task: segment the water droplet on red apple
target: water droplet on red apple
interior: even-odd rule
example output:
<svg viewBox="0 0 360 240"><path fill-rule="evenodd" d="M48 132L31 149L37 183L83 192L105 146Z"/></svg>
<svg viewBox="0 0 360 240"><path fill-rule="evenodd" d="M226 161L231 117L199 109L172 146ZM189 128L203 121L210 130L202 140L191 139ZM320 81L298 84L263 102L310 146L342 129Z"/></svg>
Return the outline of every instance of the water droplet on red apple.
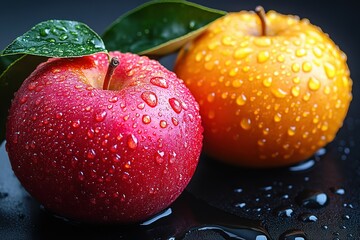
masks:
<svg viewBox="0 0 360 240"><path fill-rule="evenodd" d="M163 158L165 154L163 151L158 150L155 156L155 159L158 164L161 164L164 160L164 158Z"/></svg>
<svg viewBox="0 0 360 240"><path fill-rule="evenodd" d="M181 102L181 105L184 110L187 110L188 108L187 104L185 102Z"/></svg>
<svg viewBox="0 0 360 240"><path fill-rule="evenodd" d="M23 96L22 99L21 97L19 102L21 103L19 104L23 104L28 100L28 96L27 95Z"/></svg>
<svg viewBox="0 0 360 240"><path fill-rule="evenodd" d="M188 118L190 122L193 122L194 118L195 117L191 114L188 114Z"/></svg>
<svg viewBox="0 0 360 240"><path fill-rule="evenodd" d="M122 140L123 136L120 132L116 138L118 141Z"/></svg>
<svg viewBox="0 0 360 240"><path fill-rule="evenodd" d="M83 88L83 85L75 85L74 88L79 91Z"/></svg>
<svg viewBox="0 0 360 240"><path fill-rule="evenodd" d="M18 138L20 134L20 132L15 132L13 136L12 142L15 144L18 143Z"/></svg>
<svg viewBox="0 0 360 240"><path fill-rule="evenodd" d="M93 138L95 134L94 128L93 130L92 128L88 130L87 135L89 138Z"/></svg>
<svg viewBox="0 0 360 240"><path fill-rule="evenodd" d="M63 113L61 112L56 113L56 116L54 116L58 119L61 119L63 117Z"/></svg>
<svg viewBox="0 0 360 240"><path fill-rule="evenodd" d="M156 94L150 91L146 91L141 94L141 97L144 101L146 103L151 107L155 107L157 104L157 98Z"/></svg>
<svg viewBox="0 0 360 240"><path fill-rule="evenodd" d="M181 105L180 101L175 98L170 98L169 101L169 103L172 108L175 112L179 114L180 113L182 109L182 105Z"/></svg>
<svg viewBox="0 0 360 240"><path fill-rule="evenodd" d="M81 181L83 181L85 178L84 174L81 170L78 174L78 179Z"/></svg>
<svg viewBox="0 0 360 240"><path fill-rule="evenodd" d="M150 79L150 81L153 85L163 88L168 88L167 81L162 77L154 77Z"/></svg>
<svg viewBox="0 0 360 240"><path fill-rule="evenodd" d="M125 169L130 169L131 167L131 162L129 161L125 163L124 166Z"/></svg>
<svg viewBox="0 0 360 240"><path fill-rule="evenodd" d="M143 115L142 120L143 123L145 124L149 124L151 121L151 117L148 115Z"/></svg>
<svg viewBox="0 0 360 240"><path fill-rule="evenodd" d="M33 90L36 88L37 84L37 82L31 82L28 86L28 90L32 91Z"/></svg>
<svg viewBox="0 0 360 240"><path fill-rule="evenodd" d="M176 161L176 157L177 155L173 150L171 153L170 151L169 161L170 163L174 163Z"/></svg>
<svg viewBox="0 0 360 240"><path fill-rule="evenodd" d="M124 180L125 181L129 179L130 174L127 172L123 172L122 176L122 180Z"/></svg>
<svg viewBox="0 0 360 240"><path fill-rule="evenodd" d="M108 100L110 103L116 103L118 101L118 97L116 96L114 96L112 97Z"/></svg>
<svg viewBox="0 0 360 240"><path fill-rule="evenodd" d="M115 155L112 159L112 160L116 162L119 161L120 161L121 157L120 155L116 154Z"/></svg>
<svg viewBox="0 0 360 240"><path fill-rule="evenodd" d="M172 117L172 121L175 126L177 126L179 123L179 121L174 117Z"/></svg>
<svg viewBox="0 0 360 240"><path fill-rule="evenodd" d="M118 145L116 144L110 147L110 151L113 153L117 152Z"/></svg>
<svg viewBox="0 0 360 240"><path fill-rule="evenodd" d="M76 167L76 166L78 162L78 158L76 156L72 156L71 163L71 165L73 168ZM79 174L80 176L80 173Z"/></svg>
<svg viewBox="0 0 360 240"><path fill-rule="evenodd" d="M41 85L37 85L35 88L36 93L37 92L39 92L45 87Z"/></svg>
<svg viewBox="0 0 360 240"><path fill-rule="evenodd" d="M149 189L149 194L156 194L156 189L152 187Z"/></svg>
<svg viewBox="0 0 360 240"><path fill-rule="evenodd" d="M72 131L68 133L67 136L68 139L72 139L74 135L74 131L73 133Z"/></svg>
<svg viewBox="0 0 360 240"><path fill-rule="evenodd" d="M94 149L90 149L87 153L87 157L90 159L94 159L96 155L96 153Z"/></svg>
<svg viewBox="0 0 360 240"><path fill-rule="evenodd" d="M128 137L127 142L128 147L131 149L136 149L138 144L138 139L132 134L131 133Z"/></svg>
<svg viewBox="0 0 360 240"><path fill-rule="evenodd" d="M102 111L95 114L95 120L98 122L102 122L105 118L107 114L107 113L106 111Z"/></svg>
<svg viewBox="0 0 360 240"><path fill-rule="evenodd" d="M160 127L162 128L166 128L167 126L167 122L165 120L161 120L160 123Z"/></svg>
<svg viewBox="0 0 360 240"><path fill-rule="evenodd" d="M74 128L78 128L80 125L80 120L75 120L72 124L73 129Z"/></svg>

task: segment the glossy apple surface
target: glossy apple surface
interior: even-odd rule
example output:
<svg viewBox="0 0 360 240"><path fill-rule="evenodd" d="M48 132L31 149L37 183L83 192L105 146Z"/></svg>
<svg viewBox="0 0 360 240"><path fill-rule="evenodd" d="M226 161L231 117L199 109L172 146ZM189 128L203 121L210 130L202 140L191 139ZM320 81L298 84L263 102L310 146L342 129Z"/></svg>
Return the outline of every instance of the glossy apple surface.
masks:
<svg viewBox="0 0 360 240"><path fill-rule="evenodd" d="M193 97L181 80L156 61L135 55L113 52L109 55L118 57L120 63L115 70L108 90L103 90L102 86L109 64L106 54L98 54L79 58L65 59L51 59L40 65L25 81L15 96L8 117L6 137L6 146L14 173L27 191L50 211L58 215L75 220L89 222L111 222L126 223L144 220L170 205L182 192L191 178L197 165L202 145L202 129L198 106Z"/></svg>
<svg viewBox="0 0 360 240"><path fill-rule="evenodd" d="M352 82L346 60L346 56L332 40L318 27L306 20L292 15L285 15L272 11L262 14L263 22L256 12L242 11L228 14L212 23L206 31L181 51L176 63L175 71L185 82L199 103L204 129L204 151L213 158L237 165L255 167L272 167L287 166L308 159L319 149L331 142L342 125L352 99Z"/></svg>

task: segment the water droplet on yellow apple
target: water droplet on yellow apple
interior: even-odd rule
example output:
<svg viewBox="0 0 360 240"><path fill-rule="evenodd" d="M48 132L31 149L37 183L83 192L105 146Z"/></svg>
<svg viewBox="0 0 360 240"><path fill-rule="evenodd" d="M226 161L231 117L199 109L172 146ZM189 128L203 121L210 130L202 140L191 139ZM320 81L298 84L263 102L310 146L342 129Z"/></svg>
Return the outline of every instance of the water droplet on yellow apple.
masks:
<svg viewBox="0 0 360 240"><path fill-rule="evenodd" d="M269 59L270 55L268 51L260 51L257 56L257 59L258 63L263 63L267 61Z"/></svg>
<svg viewBox="0 0 360 240"><path fill-rule="evenodd" d="M308 83L309 88L312 90L314 90L314 91L319 89L321 85L320 81L317 79L313 77L310 77Z"/></svg>
<svg viewBox="0 0 360 240"><path fill-rule="evenodd" d="M336 73L336 69L334 65L328 62L325 62L324 65L324 69L326 74L329 79L332 79L335 75Z"/></svg>
<svg viewBox="0 0 360 240"><path fill-rule="evenodd" d="M247 99L245 95L243 94L242 94L236 98L236 101L237 105L242 106L246 103Z"/></svg>
<svg viewBox="0 0 360 240"><path fill-rule="evenodd" d="M240 123L240 126L245 130L249 130L251 127L251 119L247 118L243 118Z"/></svg>

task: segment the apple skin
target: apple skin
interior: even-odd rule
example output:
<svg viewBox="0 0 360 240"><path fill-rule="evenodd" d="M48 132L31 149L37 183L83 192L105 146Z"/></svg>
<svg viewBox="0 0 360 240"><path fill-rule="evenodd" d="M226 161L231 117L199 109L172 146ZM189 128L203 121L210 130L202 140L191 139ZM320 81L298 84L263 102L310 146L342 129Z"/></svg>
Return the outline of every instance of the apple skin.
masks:
<svg viewBox="0 0 360 240"><path fill-rule="evenodd" d="M352 82L346 60L346 56L321 28L312 24L309 20L292 15L285 15L272 10L268 11L264 17L266 21L266 34L262 35L262 23L255 11L244 11L229 13L213 22L201 35L181 50L175 63L174 70L178 77L182 79L200 104L200 109L204 131L204 143L203 152L213 158L232 165L255 168L270 168L290 166L312 157L320 148L324 147L334 139L338 131L342 126L352 99Z"/></svg>
<svg viewBox="0 0 360 240"><path fill-rule="evenodd" d="M9 112L6 135L6 147L13 170L24 188L47 209L57 215L77 221L96 223L129 223L145 220L167 207L181 194L193 175L197 165L202 146L202 128L198 104L181 80L155 60L128 53L110 52L111 57L117 56L120 62L113 75L109 90L103 90L102 85L109 63L107 54L98 54L77 58L59 59L53 58L42 64L26 79L16 94Z"/></svg>

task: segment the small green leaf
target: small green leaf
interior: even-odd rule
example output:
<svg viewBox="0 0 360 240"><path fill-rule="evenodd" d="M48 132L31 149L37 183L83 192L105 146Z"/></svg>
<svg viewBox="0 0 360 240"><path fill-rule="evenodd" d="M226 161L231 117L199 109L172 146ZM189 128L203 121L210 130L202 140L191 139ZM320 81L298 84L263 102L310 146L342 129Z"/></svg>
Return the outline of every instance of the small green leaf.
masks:
<svg viewBox="0 0 360 240"><path fill-rule="evenodd" d="M88 55L99 52L106 52L104 44L101 38L91 29L86 25L80 22L64 20L47 20L36 25L23 35L14 40L0 55L26 54L50 57L72 57Z"/></svg>
<svg viewBox="0 0 360 240"><path fill-rule="evenodd" d="M122 52L130 52L139 54L160 55L168 54L175 51L187 42L205 30L207 25L218 18L226 14L226 12L208 8L200 5L182 0L155 0L144 4L119 17L103 34L103 39L108 50L118 50Z"/></svg>
<svg viewBox="0 0 360 240"><path fill-rule="evenodd" d="M45 61L48 59L45 57L34 56L28 55L23 55L12 63L0 76L0 94L1 98L0 105L0 144L5 138L5 127L8 113L14 94L19 88L24 80L29 76L40 63Z"/></svg>

